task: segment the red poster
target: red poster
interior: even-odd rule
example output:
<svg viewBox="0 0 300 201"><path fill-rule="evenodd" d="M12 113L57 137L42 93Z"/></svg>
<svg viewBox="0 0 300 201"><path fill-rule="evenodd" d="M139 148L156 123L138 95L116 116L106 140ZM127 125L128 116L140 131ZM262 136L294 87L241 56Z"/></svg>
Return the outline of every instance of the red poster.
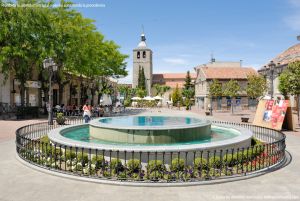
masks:
<svg viewBox="0 0 300 201"><path fill-rule="evenodd" d="M285 120L284 119L286 112L288 104L288 101L286 100L280 100L278 103L277 101L275 105L273 105L272 109L272 113L271 120L273 129L274 128L276 127L278 122L281 123Z"/></svg>

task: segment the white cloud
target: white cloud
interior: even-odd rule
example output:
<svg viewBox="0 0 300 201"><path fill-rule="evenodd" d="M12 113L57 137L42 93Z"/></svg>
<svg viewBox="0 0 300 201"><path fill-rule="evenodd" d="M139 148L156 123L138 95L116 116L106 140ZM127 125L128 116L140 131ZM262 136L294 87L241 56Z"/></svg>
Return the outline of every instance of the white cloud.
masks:
<svg viewBox="0 0 300 201"><path fill-rule="evenodd" d="M188 63L188 61L184 59L178 58L164 58L163 61L168 64L173 65L187 65Z"/></svg>

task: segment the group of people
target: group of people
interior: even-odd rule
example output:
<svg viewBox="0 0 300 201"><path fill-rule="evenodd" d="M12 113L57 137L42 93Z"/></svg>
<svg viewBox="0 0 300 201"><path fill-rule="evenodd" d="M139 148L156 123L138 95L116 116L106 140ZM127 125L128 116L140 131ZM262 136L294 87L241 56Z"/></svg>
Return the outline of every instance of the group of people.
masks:
<svg viewBox="0 0 300 201"><path fill-rule="evenodd" d="M103 116L105 111L109 111L105 108L109 108L109 106L105 106L101 105L97 106L93 106L86 103L85 105L81 105L79 106L73 105L65 106L64 104L60 105L56 105L53 109L54 113L62 113L66 116L79 116L83 115L87 105L88 105L90 113L90 116L96 116L100 117Z"/></svg>
<svg viewBox="0 0 300 201"><path fill-rule="evenodd" d="M92 116L97 117L102 117L106 114L109 114L113 112L113 106L111 105L103 105L101 104L97 106L89 105L91 104L87 103L86 104L78 106L74 105L70 105L66 106L64 104L58 105L56 105L53 109L54 113L62 113L66 116L80 116L82 115L86 123L88 123L90 120ZM121 110L122 105L119 103L117 103L116 106L117 109Z"/></svg>

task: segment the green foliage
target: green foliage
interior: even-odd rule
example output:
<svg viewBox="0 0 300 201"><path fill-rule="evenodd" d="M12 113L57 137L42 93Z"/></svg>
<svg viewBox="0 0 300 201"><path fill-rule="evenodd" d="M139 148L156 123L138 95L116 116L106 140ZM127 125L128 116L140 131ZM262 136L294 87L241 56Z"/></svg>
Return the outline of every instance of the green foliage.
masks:
<svg viewBox="0 0 300 201"><path fill-rule="evenodd" d="M175 89L174 90L172 94L173 104L175 107L179 101L180 104L182 101L182 96L180 91L178 87L178 84L177 84Z"/></svg>
<svg viewBox="0 0 300 201"><path fill-rule="evenodd" d="M48 135L43 136L41 139L40 137L40 142L46 144L46 143L49 144L50 142L50 138L49 140Z"/></svg>
<svg viewBox="0 0 300 201"><path fill-rule="evenodd" d="M290 77L291 79L291 73L287 71L284 71L284 72L280 74L279 79L279 83L278 87L279 91L283 94L284 97L288 97L287 96L290 92L292 90L291 87L291 82Z"/></svg>
<svg viewBox="0 0 300 201"><path fill-rule="evenodd" d="M140 160L136 159L131 159L127 162L127 166L130 173L138 173L140 169Z"/></svg>
<svg viewBox="0 0 300 201"><path fill-rule="evenodd" d="M246 89L245 88L247 95L251 98L257 98L264 95L264 94L267 89L267 85L266 80L263 76L255 74L251 74L247 76L248 83Z"/></svg>
<svg viewBox="0 0 300 201"><path fill-rule="evenodd" d="M83 153L82 155L82 152L78 152L77 158L79 163L80 161L83 166L88 163L89 160L88 155L87 153Z"/></svg>
<svg viewBox="0 0 300 201"><path fill-rule="evenodd" d="M212 97L218 97L223 95L223 92L222 85L218 80L214 79L213 79L212 83L209 86L209 96Z"/></svg>
<svg viewBox="0 0 300 201"><path fill-rule="evenodd" d="M4 74L6 79L12 72L20 82L21 104L24 105L25 95L25 85L26 81L31 79L35 70L39 74L44 74L48 76L48 72L43 72L42 62L47 57L52 57L59 68L55 79L61 87L69 81L65 76L65 72L70 72L76 75L83 75L92 78L97 76L128 75L125 69L126 63L124 62L127 57L119 52L120 47L113 42L104 40L104 36L97 30L93 20L83 17L79 12L69 8L70 2L60 1L65 6L55 7L51 7L53 2L48 3L40 0L17 0L15 4L42 4L45 6L37 7L28 7L25 9L21 6L7 8L0 4L0 17L1 21L0 38L0 71ZM44 88L48 86L43 84Z"/></svg>
<svg viewBox="0 0 300 201"><path fill-rule="evenodd" d="M126 100L128 95L129 95L129 88L130 90L129 86L124 85L120 85L118 86L118 90L120 94L120 95L124 97L124 100Z"/></svg>
<svg viewBox="0 0 300 201"><path fill-rule="evenodd" d="M75 151L71 150L71 151L67 149L66 152L66 160L72 160L76 158L76 154Z"/></svg>
<svg viewBox="0 0 300 201"><path fill-rule="evenodd" d="M147 167L147 171L151 173L151 172L156 171L163 171L165 170L165 166L161 160L150 160Z"/></svg>
<svg viewBox="0 0 300 201"><path fill-rule="evenodd" d="M289 95L287 94L294 95L299 95L300 93L300 78L299 80L300 74L300 61L296 61L289 64L287 68L279 77L279 89L281 93L285 96Z"/></svg>
<svg viewBox="0 0 300 201"><path fill-rule="evenodd" d="M213 156L209 158L209 166L215 168L220 169L222 165L222 162L220 157L218 156Z"/></svg>
<svg viewBox="0 0 300 201"><path fill-rule="evenodd" d="M191 89L183 89L182 91L182 95L188 99L190 99L194 97L194 90L190 88Z"/></svg>
<svg viewBox="0 0 300 201"><path fill-rule="evenodd" d="M184 85L184 89L189 90L190 90L194 91L194 83L193 85L192 80L190 75L190 71L187 71L187 72Z"/></svg>
<svg viewBox="0 0 300 201"><path fill-rule="evenodd" d="M136 92L137 96L142 98L146 96L147 93L145 89L139 88L138 88Z"/></svg>
<svg viewBox="0 0 300 201"><path fill-rule="evenodd" d="M124 104L125 107L127 107L131 106L131 99L125 99Z"/></svg>
<svg viewBox="0 0 300 201"><path fill-rule="evenodd" d="M224 90L223 94L226 96L227 96L231 97L231 101L234 97L238 96L241 89L241 88L238 83L237 80L231 80L225 84ZM231 103L231 113L233 113L233 100Z"/></svg>
<svg viewBox="0 0 300 201"><path fill-rule="evenodd" d="M66 119L65 118L63 113L57 113L56 116L56 122L60 125L64 125Z"/></svg>
<svg viewBox="0 0 300 201"><path fill-rule="evenodd" d="M146 89L146 80L145 76L144 69L143 67L139 66L139 70L138 81L138 88L144 90Z"/></svg>
<svg viewBox="0 0 300 201"><path fill-rule="evenodd" d="M289 64L287 69L290 74L290 83L291 85L289 89L289 93L292 95L299 95L300 93L300 61L296 61Z"/></svg>
<svg viewBox="0 0 300 201"><path fill-rule="evenodd" d="M122 163L120 159L118 159L115 158L111 160L111 169L112 169L114 173L121 172L124 170L124 165L123 167Z"/></svg>
<svg viewBox="0 0 300 201"><path fill-rule="evenodd" d="M201 157L199 157L195 158L195 160L194 165L195 169L199 170L202 169L206 169L208 166L207 160L205 158Z"/></svg>
<svg viewBox="0 0 300 201"><path fill-rule="evenodd" d="M163 177L163 173L161 172L156 170L156 171L151 172L148 177L149 180L155 180L153 181L160 179L164 178Z"/></svg>
<svg viewBox="0 0 300 201"><path fill-rule="evenodd" d="M191 76L190 75L190 71L187 71L187 74L185 79L184 88L182 91L182 95L186 98L185 103L186 109L188 110L191 103L190 99L194 97L195 93L195 87L193 83L192 82Z"/></svg>
<svg viewBox="0 0 300 201"><path fill-rule="evenodd" d="M232 98L233 97L235 97L239 95L239 90L240 92L241 88L237 81L238 80L231 80L225 84L224 88L224 92L223 92L225 96L228 96Z"/></svg>
<svg viewBox="0 0 300 201"><path fill-rule="evenodd" d="M103 162L105 162L105 160L103 160L103 156L101 155L97 155L97 158L95 154L92 158L92 164L95 164L95 167L98 169L103 167Z"/></svg>
<svg viewBox="0 0 300 201"><path fill-rule="evenodd" d="M180 158L179 157L179 161L178 158L176 158L172 160L172 164L171 169L173 171L183 171L184 169L185 164L185 160Z"/></svg>
<svg viewBox="0 0 300 201"><path fill-rule="evenodd" d="M156 94L157 95L163 96L163 94L167 92L167 91L171 89L169 86L165 85L156 84L152 86L155 88Z"/></svg>
<svg viewBox="0 0 300 201"><path fill-rule="evenodd" d="M262 145L262 142L259 140L253 137L252 139L251 137L251 146L260 145Z"/></svg>

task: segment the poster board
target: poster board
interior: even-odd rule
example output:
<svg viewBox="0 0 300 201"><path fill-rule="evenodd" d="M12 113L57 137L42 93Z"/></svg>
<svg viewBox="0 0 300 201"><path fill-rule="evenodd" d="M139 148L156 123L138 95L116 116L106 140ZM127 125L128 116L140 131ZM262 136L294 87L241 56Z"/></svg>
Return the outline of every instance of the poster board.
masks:
<svg viewBox="0 0 300 201"><path fill-rule="evenodd" d="M279 130L281 130L283 123L284 122L289 105L289 100L260 100L257 109L253 123L255 125L274 129Z"/></svg>

